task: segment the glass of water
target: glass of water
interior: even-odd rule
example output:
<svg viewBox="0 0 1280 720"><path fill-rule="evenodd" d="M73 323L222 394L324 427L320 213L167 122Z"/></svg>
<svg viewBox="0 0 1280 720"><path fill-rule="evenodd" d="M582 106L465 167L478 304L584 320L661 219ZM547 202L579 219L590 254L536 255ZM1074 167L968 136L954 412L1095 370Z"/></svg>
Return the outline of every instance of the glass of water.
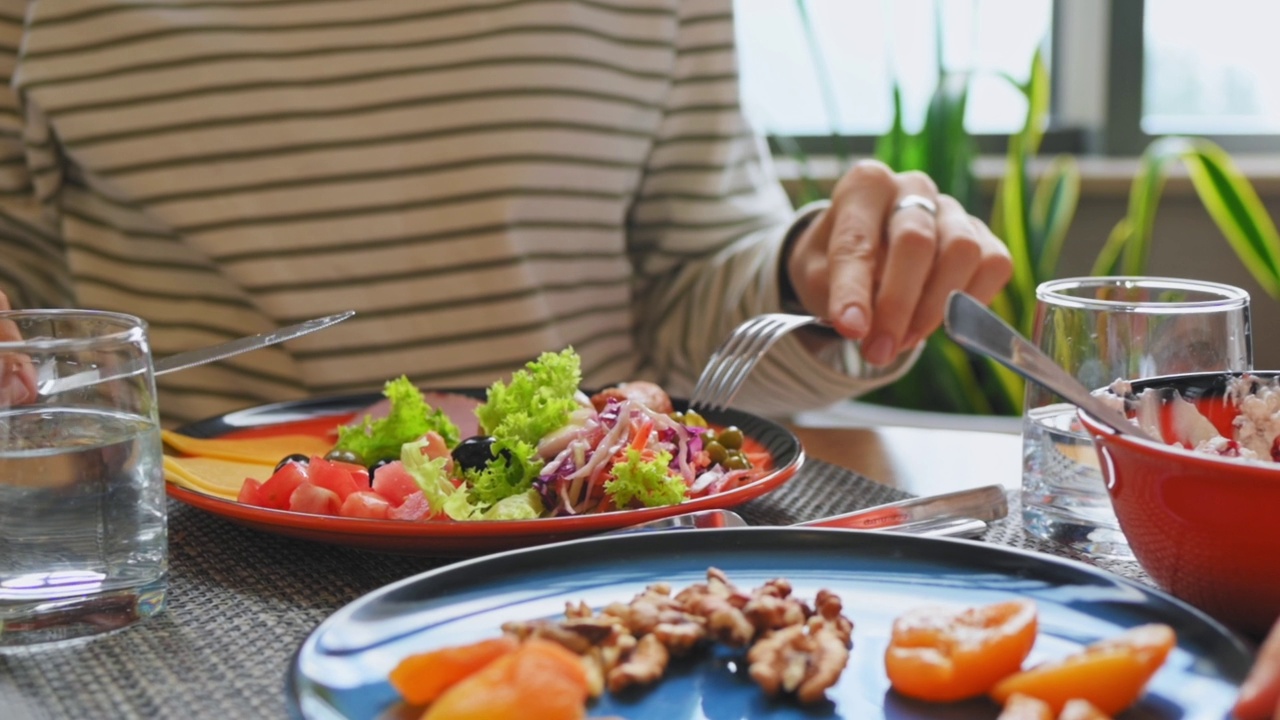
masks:
<svg viewBox="0 0 1280 720"><path fill-rule="evenodd" d="M1037 346L1090 389L1105 387L1117 379L1137 379L1178 373L1252 370L1252 353L1248 294L1243 289L1216 283L1156 277L1085 277L1049 281L1037 287L1037 308L1033 339ZM1024 527L1030 534L1065 545L1092 556L1125 559L1133 557L1115 518L1090 439L1078 422L1075 407L1030 381L1026 386L1023 423L1022 507Z"/></svg>
<svg viewBox="0 0 1280 720"><path fill-rule="evenodd" d="M136 317L113 313L71 310L0 311L0 649L82 637L126 627L159 611L164 607L167 569L166 508L155 387L146 324ZM91 383L51 383L83 373L93 373Z"/></svg>

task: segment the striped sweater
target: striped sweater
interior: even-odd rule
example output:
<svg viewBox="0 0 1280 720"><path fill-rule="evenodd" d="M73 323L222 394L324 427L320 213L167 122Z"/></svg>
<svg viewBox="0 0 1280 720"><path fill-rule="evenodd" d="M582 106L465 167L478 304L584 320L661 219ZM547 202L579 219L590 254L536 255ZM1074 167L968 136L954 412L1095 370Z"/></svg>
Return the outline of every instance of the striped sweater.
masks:
<svg viewBox="0 0 1280 720"><path fill-rule="evenodd" d="M719 340L746 317L778 309L778 249L795 216L739 106L730 0L0 0L0 155L0 286L18 306L79 306L128 312L145 318L158 356L346 309L359 311L351 321L291 343L161 378L161 409L170 424L268 401L368 390L401 373L427 388L486 385L544 351L574 346L583 359L585 386L644 376L685 392ZM864 368L842 342L821 358L789 338L774 348L740 396L740 406L773 415L822 404L863 391L900 373Z"/></svg>

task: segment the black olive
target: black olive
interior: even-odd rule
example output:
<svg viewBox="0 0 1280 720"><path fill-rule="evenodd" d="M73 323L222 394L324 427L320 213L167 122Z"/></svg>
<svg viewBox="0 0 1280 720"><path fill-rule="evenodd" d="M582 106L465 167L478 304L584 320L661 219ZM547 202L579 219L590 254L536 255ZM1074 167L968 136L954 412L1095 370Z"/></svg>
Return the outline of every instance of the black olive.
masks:
<svg viewBox="0 0 1280 720"><path fill-rule="evenodd" d="M309 456L295 453L287 456L280 461L275 467L275 472L279 472L287 464L291 462L305 466L309 464Z"/></svg>
<svg viewBox="0 0 1280 720"><path fill-rule="evenodd" d="M468 469L481 470L493 459L492 446L495 440L492 436L486 436L476 435L463 440L452 450L452 457L459 467L464 470Z"/></svg>
<svg viewBox="0 0 1280 720"><path fill-rule="evenodd" d="M355 451L333 449L324 456L324 459L333 462L340 462L358 465L364 465L364 461Z"/></svg>
<svg viewBox="0 0 1280 720"><path fill-rule="evenodd" d="M368 473L371 480L375 475L377 470L386 465L390 464L394 460L385 458L380 460L379 460L368 467Z"/></svg>

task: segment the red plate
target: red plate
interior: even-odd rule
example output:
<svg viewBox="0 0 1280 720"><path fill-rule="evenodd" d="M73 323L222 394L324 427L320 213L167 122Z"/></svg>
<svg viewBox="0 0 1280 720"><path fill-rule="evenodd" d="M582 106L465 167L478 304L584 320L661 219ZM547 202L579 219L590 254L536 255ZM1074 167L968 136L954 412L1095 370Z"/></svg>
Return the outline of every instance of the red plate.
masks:
<svg viewBox="0 0 1280 720"><path fill-rule="evenodd" d="M257 530L314 541L378 550L423 555L468 555L557 542L695 510L732 507L770 492L791 478L805 460L802 448L796 436L777 423L737 410L701 413L710 423L720 426L737 425L748 439L770 455L773 467L760 479L733 490L671 506L577 516L525 520L468 522L383 520L323 516L256 507L199 493L167 483L168 495L187 504ZM379 399L378 395L356 395L272 404L226 414L179 428L179 432L195 437L253 436L285 433L320 432L344 422ZM483 391L451 391L452 396L483 397ZM439 395L427 398L436 407ZM442 408L451 414L449 402Z"/></svg>

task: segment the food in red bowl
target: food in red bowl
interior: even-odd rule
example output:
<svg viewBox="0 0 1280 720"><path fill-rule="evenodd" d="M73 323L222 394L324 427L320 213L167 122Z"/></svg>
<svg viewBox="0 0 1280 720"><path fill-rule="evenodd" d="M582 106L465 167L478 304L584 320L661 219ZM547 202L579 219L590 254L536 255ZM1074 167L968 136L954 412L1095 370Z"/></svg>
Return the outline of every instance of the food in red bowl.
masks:
<svg viewBox="0 0 1280 720"><path fill-rule="evenodd" d="M1094 440L1111 500L1121 527L1138 562L1161 587L1244 632L1260 638L1280 615L1280 468L1272 454L1280 431L1280 372L1245 373L1203 373L1159 377L1112 386L1113 398L1123 401L1129 416L1166 442L1159 443L1117 433L1082 411L1080 418Z"/></svg>

